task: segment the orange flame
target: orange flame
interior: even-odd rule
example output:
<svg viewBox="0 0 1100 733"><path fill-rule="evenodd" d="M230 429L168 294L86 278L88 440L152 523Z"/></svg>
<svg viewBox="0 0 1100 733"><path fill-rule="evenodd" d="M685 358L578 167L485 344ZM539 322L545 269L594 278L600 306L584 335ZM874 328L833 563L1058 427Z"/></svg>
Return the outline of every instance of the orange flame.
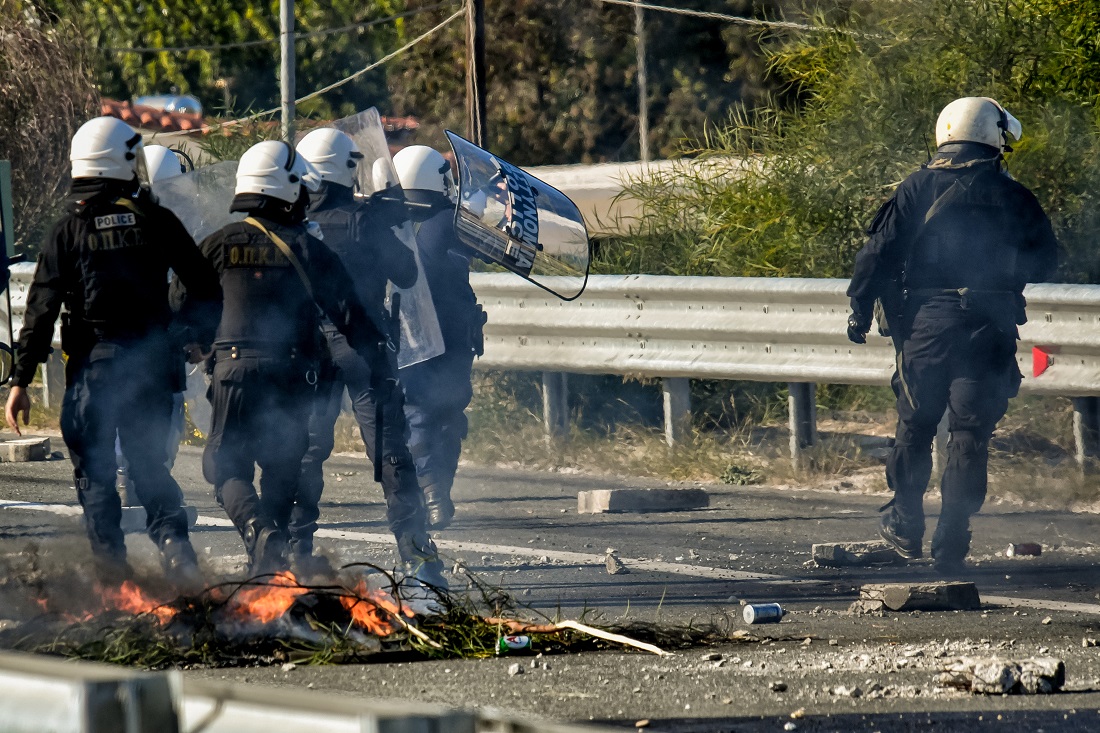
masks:
<svg viewBox="0 0 1100 733"><path fill-rule="evenodd" d="M340 596L340 602L350 614L354 623L375 635L384 637L397 632L397 625L390 619L398 617L402 614L411 617L415 614L409 609L401 606L388 594L380 590L369 590L364 579L360 579L353 592L355 596Z"/></svg>
<svg viewBox="0 0 1100 733"><path fill-rule="evenodd" d="M284 615L293 605L298 597L308 592L307 588L300 586L292 573L283 571L277 574L263 585L240 590L233 597L233 616L239 620L246 620L262 624L266 624Z"/></svg>
<svg viewBox="0 0 1100 733"><path fill-rule="evenodd" d="M163 624L167 623L173 619L178 613L177 609L168 606L148 595L132 581L126 580L116 589L103 588L102 593L105 607L136 614L149 613L153 615Z"/></svg>

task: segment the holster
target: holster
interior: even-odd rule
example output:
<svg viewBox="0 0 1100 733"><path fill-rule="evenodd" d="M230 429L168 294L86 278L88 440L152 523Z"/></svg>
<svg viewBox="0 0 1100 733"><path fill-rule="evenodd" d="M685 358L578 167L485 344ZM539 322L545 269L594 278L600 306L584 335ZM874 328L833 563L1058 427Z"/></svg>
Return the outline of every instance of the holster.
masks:
<svg viewBox="0 0 1100 733"><path fill-rule="evenodd" d="M480 303L475 304L475 310L469 324L469 341L473 352L478 358L484 354L484 327L488 317Z"/></svg>

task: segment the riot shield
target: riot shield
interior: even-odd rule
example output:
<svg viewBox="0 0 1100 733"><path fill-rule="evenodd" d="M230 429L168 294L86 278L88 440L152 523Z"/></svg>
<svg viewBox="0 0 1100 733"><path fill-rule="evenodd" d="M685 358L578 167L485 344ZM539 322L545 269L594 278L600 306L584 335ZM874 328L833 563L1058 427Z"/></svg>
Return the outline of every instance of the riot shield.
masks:
<svg viewBox="0 0 1100 733"><path fill-rule="evenodd" d="M441 355L445 349L437 315L417 249L414 229L409 219L393 229L399 240L412 250L416 258L419 276L412 288L402 289L391 287L393 291L401 293L400 327L399 366L406 367ZM352 116L338 120L331 126L347 134L355 141L364 157L356 168L360 194L368 196L376 194L402 201L404 197L400 187L378 111L374 107Z"/></svg>
<svg viewBox="0 0 1100 733"><path fill-rule="evenodd" d="M223 161L216 164L195 169L181 175L153 183L153 191L161 204L173 212L181 221L196 243L233 221L243 220L244 213L230 213L229 207L234 195L237 161Z"/></svg>
<svg viewBox="0 0 1100 733"><path fill-rule="evenodd" d="M526 172L451 132L446 131L458 164L460 197L455 220L455 233L465 244L485 257L565 300L573 300L580 296L587 283L591 250L586 228L577 206L561 192Z"/></svg>

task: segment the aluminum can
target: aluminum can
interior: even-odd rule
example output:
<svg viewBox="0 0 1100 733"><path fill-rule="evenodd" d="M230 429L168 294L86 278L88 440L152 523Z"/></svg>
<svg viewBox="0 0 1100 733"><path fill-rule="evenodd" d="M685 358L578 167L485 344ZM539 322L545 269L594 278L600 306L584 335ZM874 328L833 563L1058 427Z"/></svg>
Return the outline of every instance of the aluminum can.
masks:
<svg viewBox="0 0 1100 733"><path fill-rule="evenodd" d="M785 613L782 607L777 603L768 603L766 604L749 604L743 607L743 617L745 622L749 624L776 623L780 622Z"/></svg>
<svg viewBox="0 0 1100 733"><path fill-rule="evenodd" d="M501 655L528 652L531 650L531 638L526 635L503 635L498 638L497 653Z"/></svg>
<svg viewBox="0 0 1100 733"><path fill-rule="evenodd" d="M1010 557L1019 556L1040 556L1042 551L1042 546L1037 543L1015 543L1009 545L1006 551L1006 556Z"/></svg>

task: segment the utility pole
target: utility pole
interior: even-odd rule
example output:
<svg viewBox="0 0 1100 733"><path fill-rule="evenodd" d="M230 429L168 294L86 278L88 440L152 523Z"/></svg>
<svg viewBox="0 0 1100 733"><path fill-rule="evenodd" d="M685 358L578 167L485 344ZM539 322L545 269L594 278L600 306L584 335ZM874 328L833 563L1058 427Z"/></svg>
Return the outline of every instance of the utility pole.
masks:
<svg viewBox="0 0 1100 733"><path fill-rule="evenodd" d="M640 150L640 158L642 162L649 162L649 150L648 135L649 131L648 116L647 82L646 63L646 43L643 11L641 7L635 6L635 21L637 65L638 103Z"/></svg>
<svg viewBox="0 0 1100 733"><path fill-rule="evenodd" d="M295 101L295 33L294 0L280 0L280 83L281 105L281 137L292 145L294 141Z"/></svg>
<svg viewBox="0 0 1100 733"><path fill-rule="evenodd" d="M484 148L487 138L486 113L486 70L485 51L484 0L468 0L467 7L466 41L467 55L467 138Z"/></svg>

